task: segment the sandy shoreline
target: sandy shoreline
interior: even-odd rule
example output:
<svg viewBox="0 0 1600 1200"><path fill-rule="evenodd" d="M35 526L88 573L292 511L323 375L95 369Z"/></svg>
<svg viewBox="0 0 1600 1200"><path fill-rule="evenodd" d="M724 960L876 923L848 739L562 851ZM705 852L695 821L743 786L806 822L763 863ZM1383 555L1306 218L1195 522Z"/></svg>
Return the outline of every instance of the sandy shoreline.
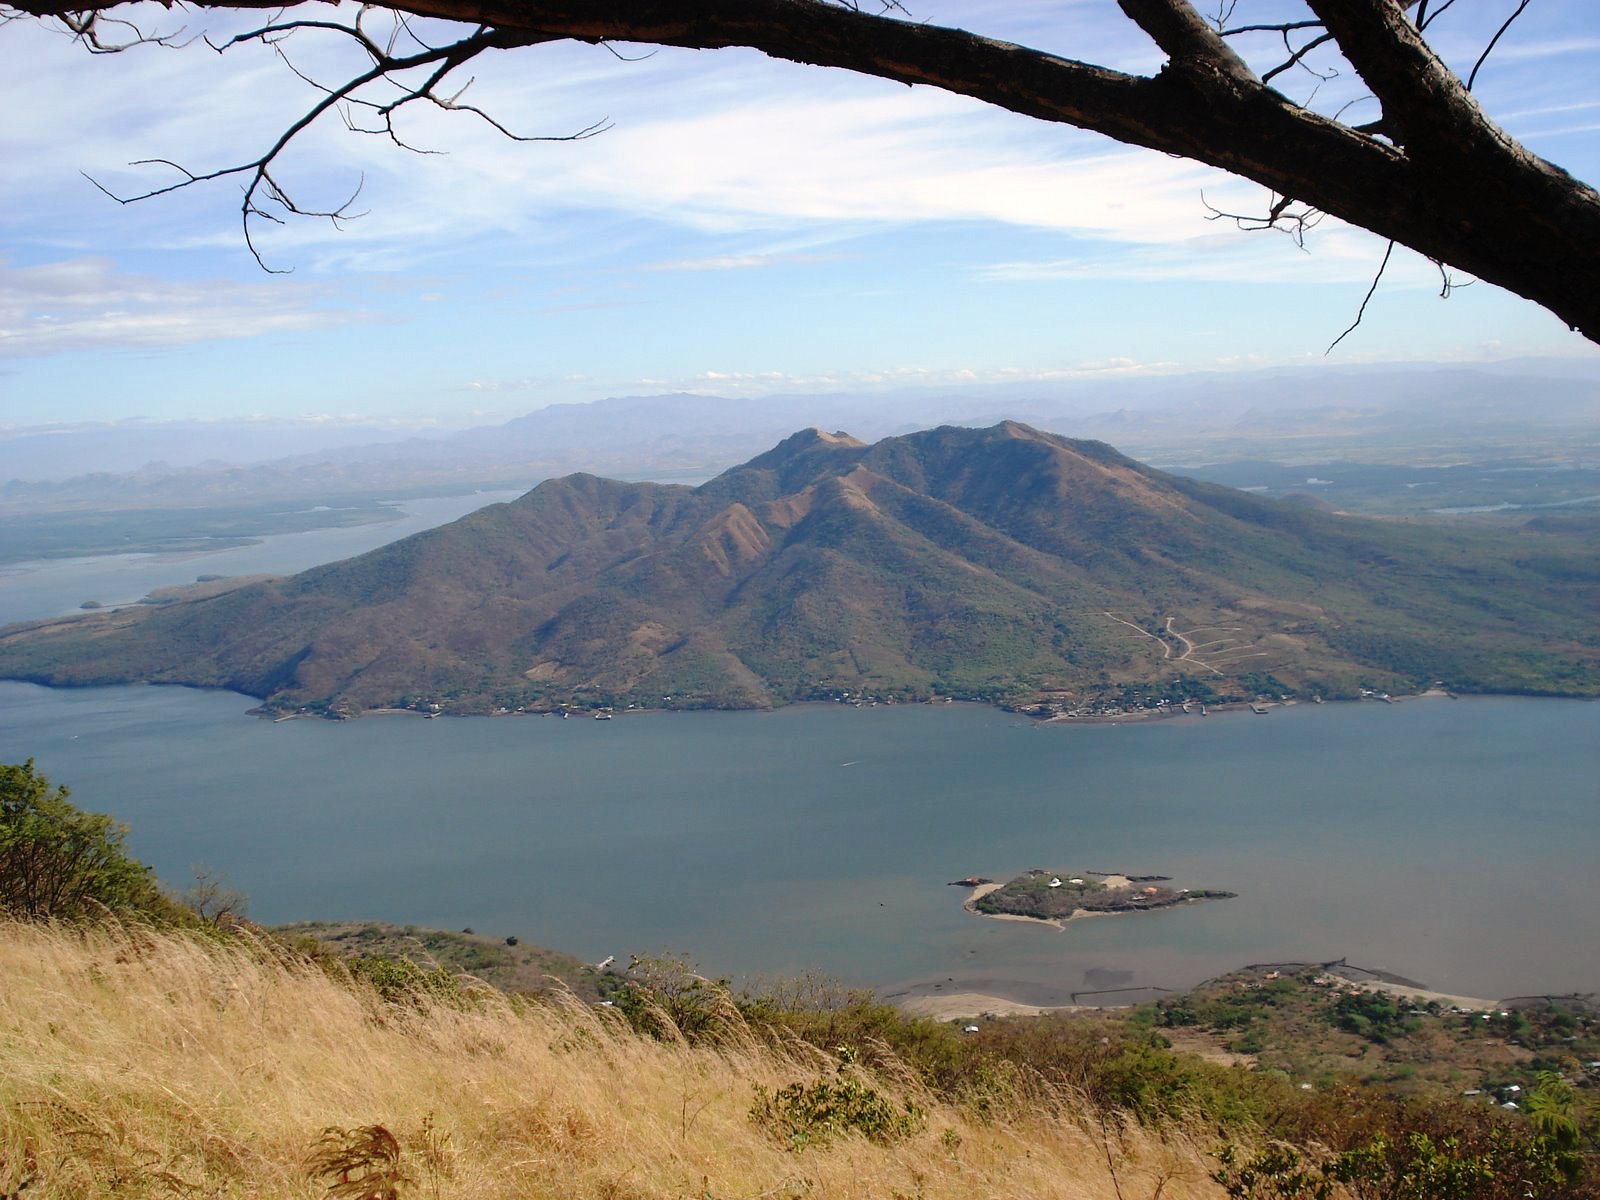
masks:
<svg viewBox="0 0 1600 1200"><path fill-rule="evenodd" d="M1132 1005L1036 1005L978 991L952 991L891 998L893 1004L908 1015L948 1022L989 1017L1040 1016L1058 1013L1077 1013L1127 1007ZM1418 1003L1430 1002L1471 1012L1500 1011L1505 1007L1503 1001L1442 992L1422 987L1377 980L1352 980L1331 967L1326 970L1353 991L1378 992ZM1009 919L1033 921L1033 918L1014 917Z"/></svg>
<svg viewBox="0 0 1600 1200"><path fill-rule="evenodd" d="M897 1007L908 1015L926 1017L942 1021L950 1021L968 1018L1012 1016L1039 1016L1053 1013L1089 1011L1093 1006L1068 1005L1056 1006L1031 1005L988 994L975 992L955 992L947 994L919 995L897 1001Z"/></svg>

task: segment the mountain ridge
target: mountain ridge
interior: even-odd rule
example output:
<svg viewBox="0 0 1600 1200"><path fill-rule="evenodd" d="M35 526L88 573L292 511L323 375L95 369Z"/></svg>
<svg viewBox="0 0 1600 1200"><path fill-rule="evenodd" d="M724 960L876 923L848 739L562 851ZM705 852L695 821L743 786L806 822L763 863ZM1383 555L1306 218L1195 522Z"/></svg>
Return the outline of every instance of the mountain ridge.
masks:
<svg viewBox="0 0 1600 1200"><path fill-rule="evenodd" d="M272 711L423 707L462 712L605 705L748 707L840 695L959 696L991 700L1051 696L1068 708L1119 687L1197 697L1288 688L1340 696L1365 686L1397 691L1441 679L1462 690L1600 691L1600 648L1586 626L1588 565L1557 538L1541 559L1522 537L1342 517L1161 473L1099 442L1071 440L1011 420L981 430L949 426L869 443L808 428L700 486L612 481L585 472L545 481L521 497L351 559L199 600L0 630L0 675L54 684L157 682L229 687L263 699Z"/></svg>

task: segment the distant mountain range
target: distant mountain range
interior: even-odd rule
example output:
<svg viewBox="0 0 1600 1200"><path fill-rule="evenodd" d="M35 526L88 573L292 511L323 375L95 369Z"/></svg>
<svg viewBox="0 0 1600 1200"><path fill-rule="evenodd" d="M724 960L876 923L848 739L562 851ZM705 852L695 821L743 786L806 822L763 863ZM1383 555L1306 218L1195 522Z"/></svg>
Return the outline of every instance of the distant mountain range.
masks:
<svg viewBox="0 0 1600 1200"><path fill-rule="evenodd" d="M763 706L823 696L1029 698L1068 708L1121 690L1199 697L1290 689L1332 695L1422 687L1583 694L1600 693L1600 647L1592 617L1600 567L1587 541L1528 532L1480 531L1339 516L1153 470L1096 441L1074 441L1010 421L984 429L946 427L867 443L812 428L700 486L620 482L582 473L544 482L520 498L343 562L197 599L13 627L0 633L0 676L57 684L155 682L231 688L264 699L271 709L352 712L398 706L470 712L569 705Z"/></svg>
<svg viewBox="0 0 1600 1200"><path fill-rule="evenodd" d="M395 497L483 487L522 487L579 469L626 478L698 482L750 457L800 427L846 428L871 440L945 423L981 427L1007 418L1112 442L1149 462L1192 465L1240 458L1440 464L1534 454L1600 457L1600 362L1580 358L1478 366L1358 366L1081 379L996 385L735 398L687 393L621 397L545 407L500 424L418 436L372 427L270 423L140 423L82 428L0 430L0 513L316 500L352 495Z"/></svg>

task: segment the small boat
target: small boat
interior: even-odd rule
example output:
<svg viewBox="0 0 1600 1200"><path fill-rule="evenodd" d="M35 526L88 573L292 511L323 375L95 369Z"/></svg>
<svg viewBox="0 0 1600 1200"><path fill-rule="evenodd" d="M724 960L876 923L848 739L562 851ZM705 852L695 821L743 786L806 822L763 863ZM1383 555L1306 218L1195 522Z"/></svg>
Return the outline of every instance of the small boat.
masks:
<svg viewBox="0 0 1600 1200"><path fill-rule="evenodd" d="M596 720L613 720L613 713L603 711L595 713L594 718Z"/></svg>

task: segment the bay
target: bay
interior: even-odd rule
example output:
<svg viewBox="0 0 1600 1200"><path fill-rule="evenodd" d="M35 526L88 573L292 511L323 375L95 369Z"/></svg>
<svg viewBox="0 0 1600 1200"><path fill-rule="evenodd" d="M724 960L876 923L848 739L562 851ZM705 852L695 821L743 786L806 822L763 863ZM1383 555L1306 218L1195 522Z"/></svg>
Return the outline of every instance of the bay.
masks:
<svg viewBox="0 0 1600 1200"><path fill-rule="evenodd" d="M1043 1004L1121 988L1183 987L1249 962L1346 958L1454 992L1491 997L1600 988L1600 909L1591 896L1600 849L1600 704L1509 697L1312 706L1121 725L1042 725L979 706L799 706L770 713L639 713L608 722L533 717L269 722L247 717L248 697L175 688L50 689L0 682L0 761L32 757L82 805L130 823L130 849L177 886L204 863L248 893L257 920L374 919L516 936L588 957L682 951L710 972L744 978L815 970L885 990L978 990ZM1066 930L972 917L947 881L973 873L1002 878L1033 867L1171 874L1178 885L1226 888L1239 898L1151 914L1073 922Z"/></svg>
<svg viewBox="0 0 1600 1200"><path fill-rule="evenodd" d="M0 566L0 624L70 614L88 600L110 607L137 602L153 589L194 582L198 575L288 574L361 553L406 536L447 523L488 504L510 500L521 494L515 490L391 501L396 518L382 523L268 535L251 544L218 550L150 554L141 553L27 561Z"/></svg>

